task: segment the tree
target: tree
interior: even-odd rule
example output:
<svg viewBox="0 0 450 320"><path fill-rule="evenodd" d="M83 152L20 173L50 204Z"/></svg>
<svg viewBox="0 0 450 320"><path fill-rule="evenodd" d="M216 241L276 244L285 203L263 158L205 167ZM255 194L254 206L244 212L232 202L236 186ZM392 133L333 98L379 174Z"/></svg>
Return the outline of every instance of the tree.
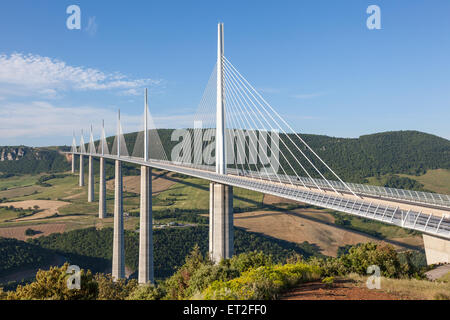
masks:
<svg viewBox="0 0 450 320"><path fill-rule="evenodd" d="M125 300L138 286L136 279L133 279L128 281L124 279L118 279L114 281L111 274L95 274L95 280L98 286L98 293L97 300Z"/></svg>
<svg viewBox="0 0 450 320"><path fill-rule="evenodd" d="M61 267L51 267L48 271L39 270L36 275L36 280L29 284L23 286L19 285L16 290L8 292L7 297L8 300L89 300L96 299L98 291L97 283L94 280L92 273L89 271L80 270L81 284L81 289L69 289L67 285L67 280L70 274L66 273L70 264L66 263Z"/></svg>

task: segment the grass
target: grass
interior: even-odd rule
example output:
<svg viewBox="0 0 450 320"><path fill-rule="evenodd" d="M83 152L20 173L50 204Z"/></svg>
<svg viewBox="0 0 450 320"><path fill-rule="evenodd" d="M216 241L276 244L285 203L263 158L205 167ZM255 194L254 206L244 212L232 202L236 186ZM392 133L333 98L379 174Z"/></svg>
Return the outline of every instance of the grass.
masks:
<svg viewBox="0 0 450 320"><path fill-rule="evenodd" d="M352 216L351 224L358 230L369 233L373 231L378 233L384 238L392 239L393 238L402 238L409 237L413 234L411 230L391 225L386 224L372 220L356 217Z"/></svg>
<svg viewBox="0 0 450 320"><path fill-rule="evenodd" d="M171 208L209 210L209 182L198 178L185 178L161 193L155 197L153 207L155 211L167 208L169 205ZM241 208L256 207L262 205L263 194L235 187L233 191L234 196L233 205L236 208Z"/></svg>
<svg viewBox="0 0 450 320"><path fill-rule="evenodd" d="M437 280L450 283L450 272L449 272L446 274Z"/></svg>
<svg viewBox="0 0 450 320"><path fill-rule="evenodd" d="M381 290L390 293L398 294L410 299L430 300L443 299L450 300L450 283L434 281L411 279L393 279L382 277L381 280ZM349 274L348 278L358 281L364 287L367 277L354 274Z"/></svg>
<svg viewBox="0 0 450 320"><path fill-rule="evenodd" d="M429 170L423 175L417 176L413 175L401 174L396 174L401 177L406 177L417 181L422 184L424 189L434 192L444 194L450 194L450 170L446 169L437 169L433 170ZM379 177L367 177L368 184L382 186L385 184L387 179L390 175L384 175Z"/></svg>
<svg viewBox="0 0 450 320"><path fill-rule="evenodd" d="M327 210L336 217L340 216L341 217L350 222L350 225L342 227L355 230L375 236L389 239L398 238L403 238L410 237L414 235L414 231L376 221L368 219L357 217L349 214Z"/></svg>
<svg viewBox="0 0 450 320"><path fill-rule="evenodd" d="M17 218L19 213L9 209L5 207L0 207L0 223L10 219L14 219Z"/></svg>
<svg viewBox="0 0 450 320"><path fill-rule="evenodd" d="M42 174L38 174L40 175L26 175L14 176L7 178L0 178L0 190L4 190L8 189L17 188L34 185Z"/></svg>
<svg viewBox="0 0 450 320"><path fill-rule="evenodd" d="M420 176L416 176L400 174L399 176L407 177L416 180L424 185L424 188L431 191L443 194L450 194L450 170L444 169L437 169L433 170L428 170L425 174Z"/></svg>

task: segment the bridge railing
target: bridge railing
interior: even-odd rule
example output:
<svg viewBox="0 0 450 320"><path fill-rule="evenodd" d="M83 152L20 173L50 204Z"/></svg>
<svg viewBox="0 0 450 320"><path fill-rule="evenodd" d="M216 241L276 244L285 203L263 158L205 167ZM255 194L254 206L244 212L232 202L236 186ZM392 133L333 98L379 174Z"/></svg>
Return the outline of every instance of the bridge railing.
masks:
<svg viewBox="0 0 450 320"><path fill-rule="evenodd" d="M215 173L210 166L205 166L204 171L195 166L188 166L183 163L177 164L170 161L160 160L151 160L144 162L141 158L137 158L129 156L123 157L104 155L106 158L122 160L138 164L150 165L160 169L176 172L204 179L273 195L289 199L356 215L365 218L375 220L445 238L450 240L450 218L445 216L438 216L410 210L406 210L395 207L377 204L372 204L370 201L358 199L349 199L333 194L301 189L294 185L271 183L267 180L255 179L240 176L237 174L230 174L224 175ZM102 156L98 154L82 153L85 155Z"/></svg>
<svg viewBox="0 0 450 320"><path fill-rule="evenodd" d="M346 183L356 194L402 200L450 208L450 195L426 192L400 189L363 184L351 183ZM316 179L312 178L292 176L280 174L272 175L266 173L247 170L245 171L234 168L227 168L229 174L257 177L267 180L280 181L287 183L292 183L296 185L304 185L310 188L317 188L317 186L326 190L331 190L329 183L338 191L346 193L348 189L342 182L333 180ZM163 163L174 164L207 171L215 171L215 165L202 165L183 162L178 163L165 160L159 160L151 159L151 161L157 161ZM102 156L100 154L94 153L84 153L88 155ZM121 156L122 158L135 158L131 156Z"/></svg>
<svg viewBox="0 0 450 320"><path fill-rule="evenodd" d="M363 195L380 197L403 200L450 208L450 196L442 194L409 190L361 184L353 183L346 183L348 187L358 194ZM316 188L317 185L326 190L330 190L328 182L337 190L346 193L349 191L344 184L339 181L331 180L326 181L322 179L312 179L305 177L298 178L294 176L281 175L276 175L284 182L289 183L291 182L297 185L306 185L307 187ZM261 174L266 180L275 179L275 176Z"/></svg>

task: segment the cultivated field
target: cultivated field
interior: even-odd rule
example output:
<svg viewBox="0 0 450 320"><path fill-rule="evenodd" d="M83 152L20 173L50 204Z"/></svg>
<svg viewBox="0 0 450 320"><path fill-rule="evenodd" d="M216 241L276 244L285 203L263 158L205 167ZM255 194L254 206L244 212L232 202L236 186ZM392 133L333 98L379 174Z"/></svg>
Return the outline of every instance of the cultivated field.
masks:
<svg viewBox="0 0 450 320"><path fill-rule="evenodd" d="M28 209L29 208L37 208L38 212L22 218L18 218L13 221L26 221L47 218L59 213L58 208L71 204L68 202L53 200L24 200L26 201L10 202L1 203L0 206L13 206L16 208Z"/></svg>
<svg viewBox="0 0 450 320"><path fill-rule="evenodd" d="M322 254L330 256L336 256L338 248L345 245L380 240L364 233L356 231L349 230L334 224L334 219L332 215L322 210L299 208L301 209L287 210L284 212L267 210L261 211L257 211L235 214L234 219L235 225L246 229L249 231L261 233L276 238L297 243L302 243L306 241L320 248ZM393 244L398 248L414 246L424 246L421 237L415 237L399 238L394 241L387 241Z"/></svg>
<svg viewBox="0 0 450 320"><path fill-rule="evenodd" d="M46 236L53 233L63 233L66 229L66 225L61 223L57 224L53 224L47 223L49 224L38 224L23 226L16 227L0 228L0 237L9 238L14 238L20 240L25 240L29 238L35 238L41 236ZM30 228L38 233L33 236L26 236L25 231Z"/></svg>
<svg viewBox="0 0 450 320"><path fill-rule="evenodd" d="M155 195L159 194L159 193L168 189L177 182L167 179L165 173L164 175L160 174L152 174L152 194ZM124 190L127 192L130 192L138 194L140 193L140 176L124 176L123 179ZM107 182L107 189L114 190L114 186L115 184L113 178ZM171 175L170 173L166 175L170 177Z"/></svg>

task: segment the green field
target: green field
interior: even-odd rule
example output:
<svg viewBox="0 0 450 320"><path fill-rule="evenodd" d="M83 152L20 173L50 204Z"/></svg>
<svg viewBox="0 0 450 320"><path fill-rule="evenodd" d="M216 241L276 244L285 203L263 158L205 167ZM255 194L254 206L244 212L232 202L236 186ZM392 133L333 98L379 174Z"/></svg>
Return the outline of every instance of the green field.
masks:
<svg viewBox="0 0 450 320"><path fill-rule="evenodd" d="M419 182L423 184L425 189L438 193L445 194L450 194L450 170L444 169L436 169L434 170L428 170L425 175L417 176L399 174L399 176L407 177L411 179L417 180Z"/></svg>
<svg viewBox="0 0 450 320"><path fill-rule="evenodd" d="M35 185L35 184L41 175L42 174L37 174L39 175L16 175L11 177L5 178L1 178L0 181L0 190L5 190L10 189L19 188L27 186L31 186Z"/></svg>
<svg viewBox="0 0 450 320"><path fill-rule="evenodd" d="M178 182L167 190L162 192L154 198L153 208L155 211L169 207L183 209L195 209L204 211L209 209L209 182L201 179L188 177L181 179L177 178ZM233 204L234 208L245 208L261 206L263 199L263 194L248 190L239 188L233 188L233 193L234 197Z"/></svg>
<svg viewBox="0 0 450 320"><path fill-rule="evenodd" d="M8 222L7 220L18 218L16 212L6 209L0 210L0 227L29 225L47 223L65 223L67 226L66 230L71 230L95 226L100 222L102 227L112 226L112 219L114 203L114 194L113 190L107 190L107 209L108 217L101 222L97 220L98 210L98 202L87 203L87 185L83 187L78 186L79 177L75 175L69 175L62 178L55 178L45 182L52 186L45 187L35 184L40 176L23 175L0 180L6 180L3 184L24 186L0 192L0 197L5 197L9 201L40 200L57 200L71 203L60 208L58 216L37 220L14 222ZM207 181L195 178L174 178L177 182L168 189L153 197L153 211L170 209L195 210L202 212L209 210L209 185ZM263 194L238 188L234 188L234 207L246 209L252 207L256 208L262 206ZM138 213L140 204L139 194L124 191L124 212ZM134 229L138 226L139 218L135 216L125 216L125 229ZM95 184L95 198L98 199L98 180ZM159 223L166 223L177 219L164 219ZM87 174L84 180L87 181Z"/></svg>
<svg viewBox="0 0 450 320"><path fill-rule="evenodd" d="M396 174L400 177L408 178L416 181L422 184L424 189L433 192L444 194L450 194L450 170L446 169L437 169L433 170L428 170L425 174L417 176L416 175ZM367 178L369 184L374 185L383 186L390 175L383 175L378 177L371 177Z"/></svg>

